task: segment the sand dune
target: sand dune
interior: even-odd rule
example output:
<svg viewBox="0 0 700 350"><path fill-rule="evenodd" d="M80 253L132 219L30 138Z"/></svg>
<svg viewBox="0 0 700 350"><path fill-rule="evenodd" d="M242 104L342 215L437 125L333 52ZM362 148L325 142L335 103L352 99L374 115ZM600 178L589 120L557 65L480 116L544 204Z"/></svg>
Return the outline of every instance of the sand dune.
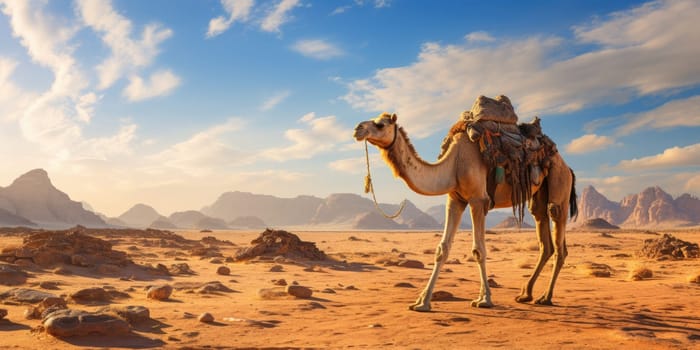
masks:
<svg viewBox="0 0 700 350"><path fill-rule="evenodd" d="M433 312L419 313L407 310L428 279L433 258L432 252L440 238L433 232L295 232L302 240L314 242L331 259L322 261L262 257L244 262L231 262L233 256L261 233L248 231L216 231L212 233L177 232L191 241L170 241L165 238L112 234L96 236L112 243L112 249L125 252L135 264L105 271L68 264L60 268L42 268L25 262L21 268L29 274L23 286L0 286L0 293L18 287L40 290L65 298L70 309L94 311L104 307L143 306L149 310L150 318L132 323L128 335L93 335L63 338L52 336L40 329L41 320L24 318L27 305L6 299L0 307L8 312L0 322L0 347L56 349L81 347L140 348L352 348L419 348L423 349L486 348L588 349L603 348L685 349L700 346L700 259L662 260L638 257L645 240L661 236L641 231L621 231L613 233L571 232L567 238L570 255L559 278L552 308L518 303L514 300L537 258L533 231L503 232L487 235L489 277L500 287L492 288L494 309L471 309L468 302L478 294L479 282L477 267L470 260L471 234L460 232L435 290L453 294L445 301L433 301ZM101 287L116 296L98 302L78 302L68 296L89 287ZM164 301L147 298L148 287L169 284L173 293ZM0 247L21 246L22 233L0 234ZM308 287L313 294L307 299L287 294L284 284ZM689 242L700 242L700 231L674 231L672 235ZM425 269L385 263L399 259L422 261ZM547 284L550 268L546 268L534 291L540 294ZM138 268L160 264L170 271L167 275ZM651 271L651 277L630 278L640 267ZM214 321L200 322L197 318L208 312ZM194 274L173 268L185 264Z"/></svg>

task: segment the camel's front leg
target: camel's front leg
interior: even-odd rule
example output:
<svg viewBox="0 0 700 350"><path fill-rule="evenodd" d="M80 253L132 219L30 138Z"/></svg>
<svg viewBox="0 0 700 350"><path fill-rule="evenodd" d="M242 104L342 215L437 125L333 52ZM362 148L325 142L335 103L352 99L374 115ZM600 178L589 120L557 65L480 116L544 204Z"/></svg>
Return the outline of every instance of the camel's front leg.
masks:
<svg viewBox="0 0 700 350"><path fill-rule="evenodd" d="M489 197L484 198L474 199L469 200L473 229L473 241L472 254L478 265L480 274L481 285L478 299L472 301L471 306L476 307L488 308L493 306L490 289L487 281L486 264L485 231L485 216L487 212L487 207L489 203Z"/></svg>
<svg viewBox="0 0 700 350"><path fill-rule="evenodd" d="M435 263L428 283L415 302L409 306L410 310L425 312L430 311L431 307L430 303L434 287L438 277L440 269L448 258L449 253L453 240L455 234L459 226L462 215L466 207L466 203L449 195L448 196L446 207L446 220L442 238L435 251Z"/></svg>

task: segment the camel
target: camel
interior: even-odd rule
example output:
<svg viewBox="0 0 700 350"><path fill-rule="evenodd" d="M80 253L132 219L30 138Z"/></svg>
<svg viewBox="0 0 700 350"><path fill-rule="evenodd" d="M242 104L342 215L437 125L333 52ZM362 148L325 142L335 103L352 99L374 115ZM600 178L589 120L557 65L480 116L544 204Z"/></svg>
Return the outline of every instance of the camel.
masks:
<svg viewBox="0 0 700 350"><path fill-rule="evenodd" d="M487 193L487 174L489 170L481 157L478 144L470 141L464 133L454 133L449 149L434 163L425 162L417 153L402 127L398 126L396 114L383 113L375 118L358 124L354 131L354 138L358 141L366 141L377 147L383 159L391 169L395 177L399 177L416 193L432 196L447 194L444 232L435 252L434 265L428 282L416 301L409 306L410 310L424 312L431 311L431 297L441 268L448 258L454 236L459 226L462 215L468 204L471 211L473 240L472 254L478 266L481 284L478 298L471 302L472 307L485 308L492 307L491 291L487 282L485 235L485 216L492 204L496 208L512 208L511 186L506 183L497 185L493 204ZM553 256L553 269L548 288L534 303L541 305L551 305L555 283L567 255L565 236L568 211L572 218L577 214L575 186L575 175L557 152L551 160L551 167L546 177L541 173L539 185L533 185L528 207L536 222L536 233L539 243L539 258L534 271L516 298L517 303L531 302L533 286L546 262ZM550 230L550 218L553 226Z"/></svg>

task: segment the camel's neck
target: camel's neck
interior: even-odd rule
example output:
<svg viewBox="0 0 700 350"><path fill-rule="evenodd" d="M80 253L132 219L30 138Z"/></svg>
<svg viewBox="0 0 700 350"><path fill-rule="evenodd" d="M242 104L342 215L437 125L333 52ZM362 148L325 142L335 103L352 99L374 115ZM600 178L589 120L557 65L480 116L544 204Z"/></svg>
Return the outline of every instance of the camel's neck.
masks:
<svg viewBox="0 0 700 350"><path fill-rule="evenodd" d="M444 157L436 163L429 163L425 161L416 153L415 149L408 139L402 128L397 129L398 135L393 146L388 149L380 148L380 152L387 163L391 168L395 176L401 177L412 190L420 194L427 195L440 195L448 193L454 190L457 185L453 157L448 155Z"/></svg>

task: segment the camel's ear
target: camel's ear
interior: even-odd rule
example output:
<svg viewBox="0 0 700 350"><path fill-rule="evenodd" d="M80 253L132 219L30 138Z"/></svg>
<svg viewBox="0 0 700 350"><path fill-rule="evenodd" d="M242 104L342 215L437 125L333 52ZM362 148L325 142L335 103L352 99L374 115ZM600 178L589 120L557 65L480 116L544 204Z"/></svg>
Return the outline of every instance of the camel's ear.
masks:
<svg viewBox="0 0 700 350"><path fill-rule="evenodd" d="M397 121L397 116L394 112L394 114L392 114L391 118L391 122L394 123Z"/></svg>

